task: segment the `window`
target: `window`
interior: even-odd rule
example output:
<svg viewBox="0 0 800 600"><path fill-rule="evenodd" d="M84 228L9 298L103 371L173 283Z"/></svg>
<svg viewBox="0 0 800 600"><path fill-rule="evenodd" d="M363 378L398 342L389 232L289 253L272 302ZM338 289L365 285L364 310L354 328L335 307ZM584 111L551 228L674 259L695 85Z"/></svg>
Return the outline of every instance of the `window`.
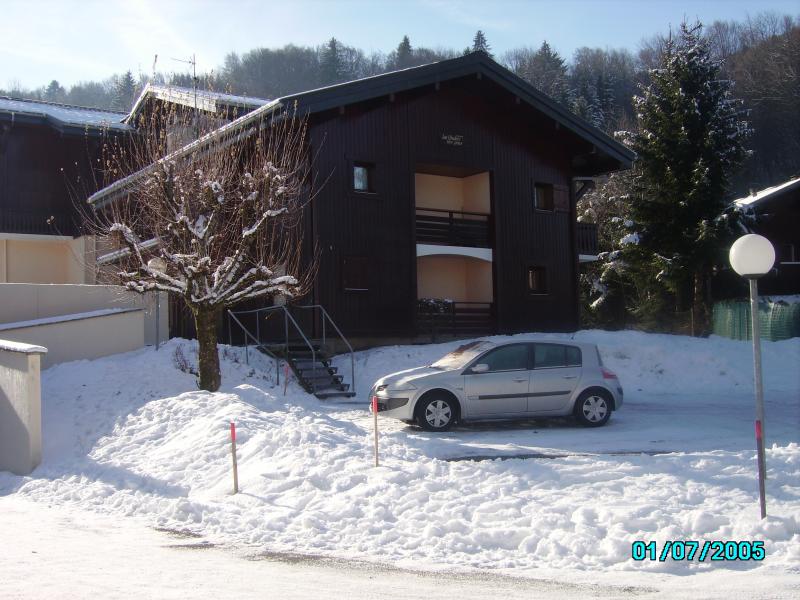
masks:
<svg viewBox="0 0 800 600"><path fill-rule="evenodd" d="M534 294L547 294L547 273L545 267L537 266L529 267L527 284L529 293Z"/></svg>
<svg viewBox="0 0 800 600"><path fill-rule="evenodd" d="M577 347L552 344L536 344L534 352L535 357L534 362L535 368L550 368L576 366L581 366L582 362L581 351Z"/></svg>
<svg viewBox="0 0 800 600"><path fill-rule="evenodd" d="M369 290L369 282L368 259L365 257L357 257L351 256L343 259L342 264L342 284L344 291L359 292L365 292Z"/></svg>
<svg viewBox="0 0 800 600"><path fill-rule="evenodd" d="M529 361L528 352L528 346L524 344L516 344L508 346L504 346L491 351L482 357L478 359L477 363L482 364L487 364L489 367L489 372L516 370L527 370Z"/></svg>
<svg viewBox="0 0 800 600"><path fill-rule="evenodd" d="M553 184L538 183L534 183L534 205L537 210L548 211L554 211L554 201Z"/></svg>
<svg viewBox="0 0 800 600"><path fill-rule="evenodd" d="M796 255L795 246L790 243L781 245L779 253L779 263L792 263L797 262L799 257Z"/></svg>
<svg viewBox="0 0 800 600"><path fill-rule="evenodd" d="M355 162L353 166L353 189L358 192L375 193L374 182L375 164L360 162Z"/></svg>

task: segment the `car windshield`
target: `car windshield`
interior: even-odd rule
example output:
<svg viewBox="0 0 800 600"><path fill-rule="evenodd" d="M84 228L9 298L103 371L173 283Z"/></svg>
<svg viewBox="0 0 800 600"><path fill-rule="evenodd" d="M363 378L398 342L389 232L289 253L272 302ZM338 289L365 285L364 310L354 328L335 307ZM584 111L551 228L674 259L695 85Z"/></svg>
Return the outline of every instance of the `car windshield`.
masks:
<svg viewBox="0 0 800 600"><path fill-rule="evenodd" d="M433 368L445 370L456 369L464 367L472 360L495 345L487 341L475 341L460 346L430 365Z"/></svg>

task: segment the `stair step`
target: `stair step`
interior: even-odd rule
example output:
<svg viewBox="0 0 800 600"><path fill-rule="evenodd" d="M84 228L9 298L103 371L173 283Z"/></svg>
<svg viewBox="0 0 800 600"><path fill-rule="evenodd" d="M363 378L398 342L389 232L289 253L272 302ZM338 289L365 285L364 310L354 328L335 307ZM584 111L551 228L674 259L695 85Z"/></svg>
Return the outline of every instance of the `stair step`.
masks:
<svg viewBox="0 0 800 600"><path fill-rule="evenodd" d="M315 358L318 360L323 360L329 358L329 356L326 352L320 351L313 353L309 350L303 351L292 351L288 353L289 358L295 360L304 358L309 359Z"/></svg>
<svg viewBox="0 0 800 600"><path fill-rule="evenodd" d="M315 377L303 375L303 379L309 382L313 382L326 383L334 385L342 384L343 376L341 375L331 375L327 373L318 373Z"/></svg>
<svg viewBox="0 0 800 600"><path fill-rule="evenodd" d="M356 396L356 392L350 391L329 392L318 392L314 394L317 398L321 399L325 399L339 397L344 397L351 398Z"/></svg>
<svg viewBox="0 0 800 600"><path fill-rule="evenodd" d="M338 371L338 367L332 367L322 364L317 364L315 370L311 365L307 365L301 366L295 365L295 370L303 376L314 371L319 372L328 373L333 376Z"/></svg>
<svg viewBox="0 0 800 600"><path fill-rule="evenodd" d="M335 384L324 386L317 386L314 392L315 393L341 392L345 392L349 390L351 384L344 383Z"/></svg>

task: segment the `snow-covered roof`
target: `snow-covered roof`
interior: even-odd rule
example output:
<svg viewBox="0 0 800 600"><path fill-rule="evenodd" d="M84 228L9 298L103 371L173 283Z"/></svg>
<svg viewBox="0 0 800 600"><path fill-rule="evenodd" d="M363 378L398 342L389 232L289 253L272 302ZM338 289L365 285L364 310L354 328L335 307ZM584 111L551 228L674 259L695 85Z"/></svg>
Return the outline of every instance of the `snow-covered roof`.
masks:
<svg viewBox="0 0 800 600"><path fill-rule="evenodd" d="M232 140L249 135L248 130L240 131L244 126L253 122L253 115L263 117L278 110L283 106L280 100L274 100L260 107L254 111L232 121L177 150L174 151L158 161L114 182L108 186L94 193L87 199L88 203L98 208L113 200L116 196L124 193L161 164L182 158L191 154L225 138Z"/></svg>
<svg viewBox="0 0 800 600"><path fill-rule="evenodd" d="M214 113L221 107L236 107L251 110L269 103L267 99L229 94L217 92L170 85L147 84L135 102L126 120L128 121L137 114L149 96L161 100L191 107L195 107L195 100L198 109Z"/></svg>
<svg viewBox="0 0 800 600"><path fill-rule="evenodd" d="M753 194L734 200L734 204L738 206L754 206L771 197L787 192L796 187L800 187L800 177L786 181L781 184L763 189Z"/></svg>
<svg viewBox="0 0 800 600"><path fill-rule="evenodd" d="M11 120L46 123L61 131L67 130L86 129L127 131L130 127L122 121L126 115L119 112L41 101L13 98L0 96L0 114L9 115Z"/></svg>

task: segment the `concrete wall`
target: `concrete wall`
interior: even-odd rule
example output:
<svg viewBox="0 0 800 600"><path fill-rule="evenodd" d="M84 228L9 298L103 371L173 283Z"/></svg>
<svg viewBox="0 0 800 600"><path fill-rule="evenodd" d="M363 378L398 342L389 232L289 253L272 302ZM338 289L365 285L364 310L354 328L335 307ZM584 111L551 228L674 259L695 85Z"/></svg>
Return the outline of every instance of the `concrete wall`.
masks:
<svg viewBox="0 0 800 600"><path fill-rule="evenodd" d="M471 176L462 178L415 173L415 205L419 207L446 210L474 212L489 214L491 210L490 195L490 177L488 171Z"/></svg>
<svg viewBox="0 0 800 600"><path fill-rule="evenodd" d="M0 283L90 284L95 282L95 238L88 236L76 238L60 236L14 234L0 233Z"/></svg>
<svg viewBox="0 0 800 600"><path fill-rule="evenodd" d="M103 314L91 313L82 313L54 318L45 322L32 321L18 327L0 325L0 335L4 339L21 343L48 347L48 353L42 358L42 367L46 368L58 363L82 359L91 359L134 350L144 346L144 311L140 309L116 309L119 311Z"/></svg>
<svg viewBox="0 0 800 600"><path fill-rule="evenodd" d="M30 473L41 461L41 406L40 357L47 352L46 348L17 344L0 339L0 471L9 471L21 475Z"/></svg>
<svg viewBox="0 0 800 600"><path fill-rule="evenodd" d="M426 256L417 258L417 286L418 298L433 298L469 302L493 302L492 269L492 264L488 262L466 257L450 256Z"/></svg>
<svg viewBox="0 0 800 600"><path fill-rule="evenodd" d="M138 308L143 310L143 335L145 344L154 344L156 339L156 296L153 292L143 295L128 291L119 286L105 285L52 285L40 284L0 283L0 324L4 324L114 308ZM167 293L160 293L159 298L160 308L158 322L161 341L167 341L169 334Z"/></svg>

